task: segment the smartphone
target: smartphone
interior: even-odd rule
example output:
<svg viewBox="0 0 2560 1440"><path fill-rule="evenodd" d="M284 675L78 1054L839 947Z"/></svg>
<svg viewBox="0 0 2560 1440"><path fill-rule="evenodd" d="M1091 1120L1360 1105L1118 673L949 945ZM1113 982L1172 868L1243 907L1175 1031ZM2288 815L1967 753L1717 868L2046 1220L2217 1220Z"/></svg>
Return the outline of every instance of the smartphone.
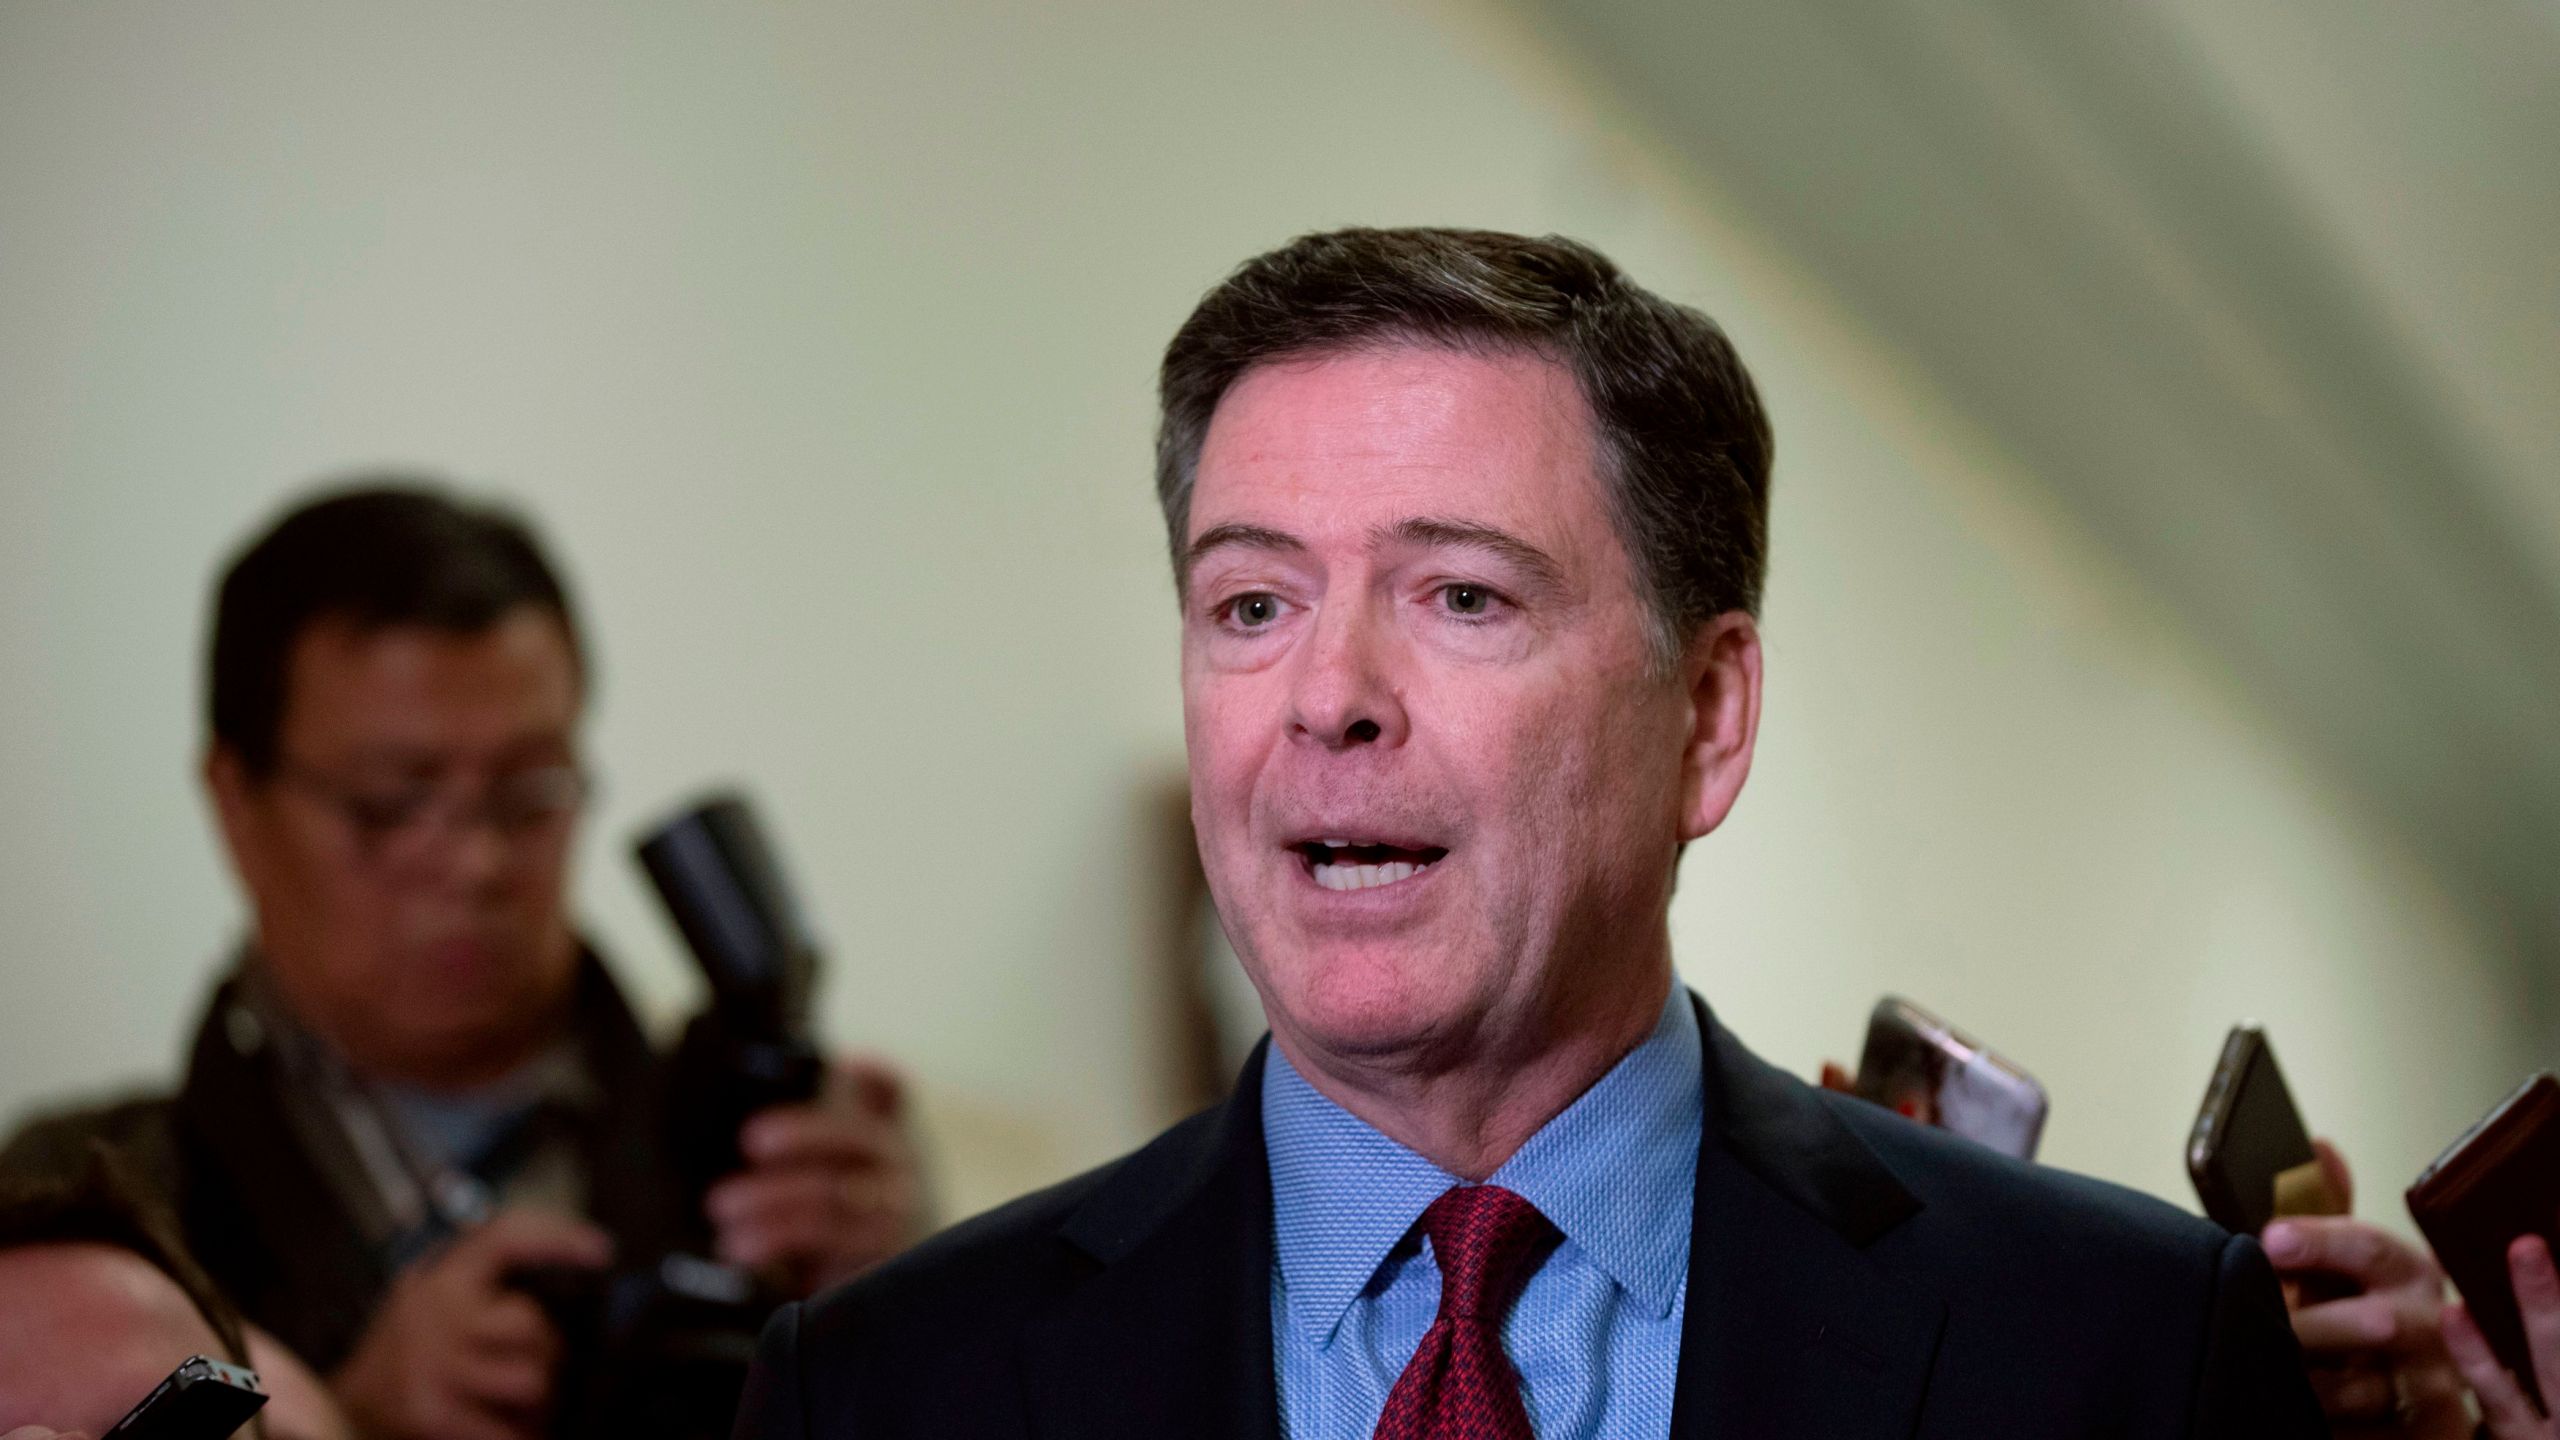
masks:
<svg viewBox="0 0 2560 1440"><path fill-rule="evenodd" d="M1911 1002L1888 994L1873 1009L1855 1084L1857 1094L1920 1122L1938 1126L2016 1158L2033 1159L2049 1108L2047 1093L2032 1076Z"/></svg>
<svg viewBox="0 0 2560 1440"><path fill-rule="evenodd" d="M2407 1192L2408 1209L2497 1355L2537 1403L2535 1371L2512 1288L2506 1250L2517 1237L2534 1232L2560 1253L2560 1081L2547 1071L2534 1076L2462 1135L2418 1177Z"/></svg>
<svg viewBox="0 0 2560 1440"><path fill-rule="evenodd" d="M2208 1217L2234 1233L2256 1235L2277 1215L2343 1214L2346 1207L2319 1166L2316 1152L2261 1025L2243 1022L2230 1031L2190 1133L2186 1154L2188 1171Z"/></svg>
<svg viewBox="0 0 2560 1440"><path fill-rule="evenodd" d="M106 1433L102 1440L228 1440L268 1401L254 1371L196 1355L180 1363L158 1386Z"/></svg>

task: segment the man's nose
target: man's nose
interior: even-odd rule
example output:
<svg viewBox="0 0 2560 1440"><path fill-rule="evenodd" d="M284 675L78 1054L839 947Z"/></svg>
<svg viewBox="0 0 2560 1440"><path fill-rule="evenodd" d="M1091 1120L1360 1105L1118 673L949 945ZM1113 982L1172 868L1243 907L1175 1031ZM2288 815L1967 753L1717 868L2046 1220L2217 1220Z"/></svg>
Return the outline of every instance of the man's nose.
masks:
<svg viewBox="0 0 2560 1440"><path fill-rule="evenodd" d="M514 841L494 817L476 811L449 817L450 833L441 836L440 877L452 889L476 896L498 887L510 869Z"/></svg>
<svg viewBox="0 0 2560 1440"><path fill-rule="evenodd" d="M1305 649L1299 655L1291 694L1290 739L1338 750L1364 745L1401 746L1409 733L1409 721L1398 685L1395 638L1367 605L1334 605L1321 608Z"/></svg>

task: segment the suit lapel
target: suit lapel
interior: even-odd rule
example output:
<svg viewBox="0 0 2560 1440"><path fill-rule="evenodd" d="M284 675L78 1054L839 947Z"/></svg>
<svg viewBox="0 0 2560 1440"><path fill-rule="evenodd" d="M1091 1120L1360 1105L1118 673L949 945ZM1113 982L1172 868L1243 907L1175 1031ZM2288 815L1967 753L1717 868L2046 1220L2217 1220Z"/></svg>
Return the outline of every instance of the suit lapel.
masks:
<svg viewBox="0 0 2560 1440"><path fill-rule="evenodd" d="M1672 1433L1675 1439L1748 1435L1757 1440L1903 1440L1912 1433L1943 1320L1943 1302L1890 1276L1866 1253L1867 1245L1917 1212L1921 1204L1815 1093L1752 1056L1698 1004L1706 1052L1706 1115L1692 1216L1690 1272Z"/></svg>
<svg viewBox="0 0 2560 1440"><path fill-rule="evenodd" d="M1025 1362L1037 1435L1061 1440L1194 1440L1206 1436L1276 1440L1278 1426L1271 1339L1271 1199L1259 1104L1262 1054L1258 1049L1228 1101L1137 1154L1066 1222L1061 1237L1097 1267L1092 1275L1031 1325Z"/></svg>
<svg viewBox="0 0 2560 1440"><path fill-rule="evenodd" d="M1693 1203L1690 1270L1672 1436L1770 1440L1906 1440L1913 1430L1943 1322L1942 1302L1879 1269L1865 1249L1921 1206L1853 1132L1804 1086L1752 1057L1700 1004L1707 1112ZM1028 1328L1025 1378L1043 1440L1276 1440L1278 1428L1271 1342L1271 1201L1259 1106L1262 1053L1257 1051L1228 1101L1137 1154L1063 1225L1060 1236L1095 1268Z"/></svg>

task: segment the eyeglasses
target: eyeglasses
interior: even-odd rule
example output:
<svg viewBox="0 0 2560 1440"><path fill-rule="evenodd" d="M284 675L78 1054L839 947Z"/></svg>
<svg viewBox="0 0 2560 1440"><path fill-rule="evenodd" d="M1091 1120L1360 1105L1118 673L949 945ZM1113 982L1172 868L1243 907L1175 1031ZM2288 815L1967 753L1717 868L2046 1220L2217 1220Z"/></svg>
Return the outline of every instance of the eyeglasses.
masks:
<svg viewBox="0 0 2560 1440"><path fill-rule="evenodd" d="M272 777L332 810L352 833L358 852L368 860L408 864L445 852L453 839L484 826L514 847L558 833L586 804L594 788L585 773L575 765L553 765L502 772L476 788L452 781L406 783L393 786L366 785L287 761L277 766Z"/></svg>

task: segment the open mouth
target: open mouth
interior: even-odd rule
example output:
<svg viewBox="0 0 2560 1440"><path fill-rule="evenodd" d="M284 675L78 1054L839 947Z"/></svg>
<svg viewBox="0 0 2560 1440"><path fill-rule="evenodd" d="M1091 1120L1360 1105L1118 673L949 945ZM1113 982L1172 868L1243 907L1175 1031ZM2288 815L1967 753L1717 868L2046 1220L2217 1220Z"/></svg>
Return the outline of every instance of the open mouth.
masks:
<svg viewBox="0 0 2560 1440"><path fill-rule="evenodd" d="M1300 842L1290 847L1299 853L1317 885L1333 891L1355 891L1392 885L1412 878L1449 854L1445 847L1414 847L1344 838Z"/></svg>

